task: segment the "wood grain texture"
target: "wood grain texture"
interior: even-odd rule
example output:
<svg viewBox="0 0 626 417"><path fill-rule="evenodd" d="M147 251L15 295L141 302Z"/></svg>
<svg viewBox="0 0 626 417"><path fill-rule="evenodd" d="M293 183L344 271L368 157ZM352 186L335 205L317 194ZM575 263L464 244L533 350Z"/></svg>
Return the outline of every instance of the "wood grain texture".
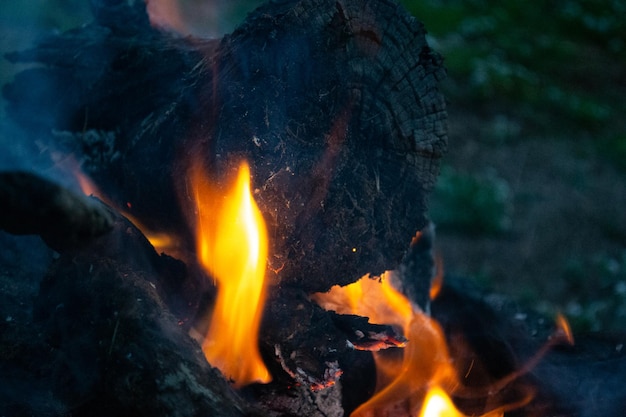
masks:
<svg viewBox="0 0 626 417"><path fill-rule="evenodd" d="M437 83L445 76L440 57L427 46L424 27L392 0L360 1L301 0L271 2L251 13L238 29L220 40L180 39L151 28L138 7L110 1L93 24L44 42L35 50L10 56L13 60L42 62L47 66L22 72L4 94L12 103L13 118L45 137L57 148L73 153L109 197L149 227L179 234L192 245L186 219L190 207L187 177L191 157L200 157L214 183L224 182L243 158L251 164L256 198L270 230L270 270L275 284L296 286L312 292L355 281L365 274L397 268L414 235L426 225L427 197L438 173L439 160L446 148L446 110ZM45 99L24 94L27 84L43 87Z"/></svg>

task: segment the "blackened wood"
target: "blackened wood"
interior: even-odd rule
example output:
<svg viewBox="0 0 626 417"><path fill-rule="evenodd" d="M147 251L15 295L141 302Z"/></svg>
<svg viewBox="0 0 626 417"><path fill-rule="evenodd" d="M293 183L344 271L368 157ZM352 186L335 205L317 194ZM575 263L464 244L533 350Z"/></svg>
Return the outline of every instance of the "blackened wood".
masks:
<svg viewBox="0 0 626 417"><path fill-rule="evenodd" d="M232 34L218 42L178 39L154 30L124 2L116 1L93 25L64 34L27 53L12 55L13 60L42 62L48 66L22 72L4 94L12 103L11 115L23 124L44 133L53 129L75 132L75 141L66 144L116 203L131 206L131 213L147 225L183 232L188 201L186 173L192 156L201 156L214 183L224 181L241 159L247 159L252 167L255 196L269 225L271 241L271 269L276 271L275 282L321 292L333 285L349 283L366 274L396 268L416 231L426 226L426 199L436 177L440 158L446 147L446 115L444 101L436 86L444 76L440 57L427 46L423 26L392 0L361 1L351 0L274 1L257 10ZM114 147L82 141L80 133L91 130L107 132L114 137ZM42 93L29 97L35 84Z"/></svg>
<svg viewBox="0 0 626 417"><path fill-rule="evenodd" d="M393 281L394 287L401 292L415 305L426 312L430 312L430 290L435 274L442 272L435 270L435 259L434 250L435 228L434 224L429 223L425 228L417 232L411 241L409 248L397 269L390 272L390 277Z"/></svg>
<svg viewBox="0 0 626 417"><path fill-rule="evenodd" d="M0 392L0 416L22 416L27 415L50 416L62 415L63 405L51 395L49 382L41 373L50 364L47 347L39 327L33 324L32 315L32 302L38 291L40 282L53 258L53 253L38 236L21 236L0 232Z"/></svg>
<svg viewBox="0 0 626 417"><path fill-rule="evenodd" d="M309 299L305 292L286 287L272 295L264 315L260 344L265 353L270 370L277 380L283 379L283 383L290 384L292 380L315 391L330 386L337 382L345 370L343 360L357 351L374 351L400 345L405 340L402 335L390 326L370 324L365 317L339 315L324 310Z"/></svg>
<svg viewBox="0 0 626 417"><path fill-rule="evenodd" d="M226 416L260 415L234 392L221 374L207 363L198 344L187 334L188 327L171 306L174 297L188 298L188 294L173 291L167 283L176 278L182 282L192 279L177 267L172 267L170 258L159 256L139 231L124 218L116 217L114 231L82 248L65 252L48 271L35 302L35 319L50 362L41 371L41 377L48 381L51 392L64 408L63 415L84 416L194 416L203 415Z"/></svg>
<svg viewBox="0 0 626 417"><path fill-rule="evenodd" d="M437 174L438 159L445 148L445 113L443 99L437 90L437 82L443 75L439 57L427 46L423 26L393 1L346 1L306 0L270 3L250 16L243 25L220 44L215 98L223 107L216 117L213 148L217 167L227 164L229 155L241 155L254 161L255 185L260 189L257 198L269 222L274 268L283 267L278 277L282 283L295 283L308 290L325 290L332 285L352 282L367 273L378 273L396 267L415 232L425 225L425 198Z"/></svg>
<svg viewBox="0 0 626 417"><path fill-rule="evenodd" d="M332 312L324 311L301 290L286 287L273 294L265 312L259 344L273 378L271 384L255 386L250 390L263 408L279 415L336 416L348 415L351 410L366 400L373 391L375 382L375 366L370 352L356 349L355 345L374 347L372 338L374 334L387 337L391 340L402 338L388 326L369 325L366 318L354 316L340 316ZM375 347L382 348L384 343L379 342Z"/></svg>
<svg viewBox="0 0 626 417"><path fill-rule="evenodd" d="M61 251L68 247L75 247L99 236L111 230L113 223L112 215L104 207L94 200L71 191L60 185L34 174L26 172L0 172L0 228L14 234L33 234L40 235L54 250Z"/></svg>

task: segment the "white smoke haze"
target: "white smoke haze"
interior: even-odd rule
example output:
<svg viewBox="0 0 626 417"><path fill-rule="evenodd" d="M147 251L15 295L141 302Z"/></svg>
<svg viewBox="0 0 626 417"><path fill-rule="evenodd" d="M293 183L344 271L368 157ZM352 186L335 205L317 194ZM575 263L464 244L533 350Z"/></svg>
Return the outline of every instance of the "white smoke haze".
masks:
<svg viewBox="0 0 626 417"><path fill-rule="evenodd" d="M14 63L6 59L6 54L30 49L40 41L58 33L87 24L92 21L91 3L98 0L87 1L81 0L31 0L27 2L0 1L0 22L2 29L0 36L0 84L3 90L14 78L17 73L34 66L31 64ZM56 132L52 137L34 137L16 124L7 111L7 101L2 93L0 100L0 171L19 170L33 172L74 189L78 187L73 173L80 164L80 157L71 153L64 155L65 150L55 144L55 136L63 136L63 132ZM175 32L183 36L193 36L205 38L217 38L230 31L244 18L247 13L262 3L262 0L146 0L147 11L152 25L166 31ZM24 93L32 98L34 94L42 93L41 102L47 102L50 97L45 97L46 91L55 91L43 85L32 85L32 91Z"/></svg>
<svg viewBox="0 0 626 417"><path fill-rule="evenodd" d="M32 66L27 64L15 64L6 59L6 54L30 48L46 36L84 24L91 19L88 2L77 0L31 0L27 2L0 1L0 24L2 28L0 36L0 84L3 88L14 79L16 74ZM7 102L3 94L0 99L0 171L17 170L33 172L74 188L72 179L66 178L66 173L61 172L50 158L49 149L37 138L31 137L11 120L7 113Z"/></svg>

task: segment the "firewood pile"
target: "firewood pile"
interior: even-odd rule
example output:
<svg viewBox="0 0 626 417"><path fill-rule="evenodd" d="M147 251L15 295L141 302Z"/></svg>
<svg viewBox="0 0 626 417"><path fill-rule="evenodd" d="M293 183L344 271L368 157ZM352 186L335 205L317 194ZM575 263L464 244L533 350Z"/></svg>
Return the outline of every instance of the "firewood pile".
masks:
<svg viewBox="0 0 626 417"><path fill-rule="evenodd" d="M441 57L428 46L423 25L392 0L274 0L254 11L232 34L213 40L177 36L152 27L143 2L127 0L93 0L94 22L42 41L32 49L7 55L11 62L37 64L22 71L3 90L11 120L21 128L20 141L38 149L50 169L0 171L0 267L0 416L272 416L415 415L415 397L401 396L362 413L362 406L379 390L374 352L382 350L396 356L420 339L419 332L409 337L394 323L376 323L363 316L325 310L315 295L371 277L389 276L414 311L437 320L446 338L453 368L462 374L450 397L463 415L560 416L621 415L626 399L622 381L626 368L621 336L582 337L572 347L564 330L546 319L463 287L462 281L446 280L436 296L430 293L439 270L433 256L434 228L428 221L427 202L447 146L445 101L437 85L445 76ZM258 335L244 334L245 343L257 347L272 380L239 385L207 359L203 338L220 292L215 273L204 268L197 240L198 210L189 173L199 166L209 187L223 191L243 160L251 167L251 192L268 228L267 293ZM150 237L154 231L176 242L163 251ZM89 178L95 186L86 195L75 185ZM231 236L243 246L244 236Z"/></svg>

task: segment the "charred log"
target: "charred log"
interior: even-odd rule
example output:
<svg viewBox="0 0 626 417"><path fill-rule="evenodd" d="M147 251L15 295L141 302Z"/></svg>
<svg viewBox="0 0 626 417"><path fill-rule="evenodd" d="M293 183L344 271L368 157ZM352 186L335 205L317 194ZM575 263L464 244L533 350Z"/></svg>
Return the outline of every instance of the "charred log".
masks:
<svg viewBox="0 0 626 417"><path fill-rule="evenodd" d="M102 206L96 202L41 177L27 172L0 172L0 200L4 202L0 207L0 228L14 234L33 234L41 236L49 246L59 251L69 247L75 247L108 232L112 227L112 215Z"/></svg>
<svg viewBox="0 0 626 417"><path fill-rule="evenodd" d="M42 283L35 304L34 317L40 346L45 346L46 365L37 371L48 383L60 415L93 416L120 415L194 416L206 414L229 416L260 415L235 393L221 374L207 363L198 345L187 333L189 325L180 307L191 302L190 292L198 292L192 277L171 258L157 255L149 243L133 225L123 218L117 216L113 232L80 249L68 250L52 265ZM179 282L178 291L172 288L173 275ZM186 294L180 281L189 287Z"/></svg>
<svg viewBox="0 0 626 417"><path fill-rule="evenodd" d="M35 323L18 331L8 321L1 321L0 360L1 379L9 382L0 392L4 401L0 408L5 415L175 415L258 415L254 405L271 415L339 416L349 412L373 393L374 367L368 352L352 349L350 345L366 344L377 337L393 339L398 337L383 326L372 326L363 318L324 312L309 301L306 293L287 287L275 295L266 314L261 345L275 380L269 385L248 387L239 395L233 392L226 380L204 360L198 344L188 335L193 296L202 291L204 280L172 258L158 254L134 226L112 212L114 231L80 248L66 249L48 270L35 302ZM555 343L534 367L524 368L529 359L549 341L555 327L546 319L508 303L488 301L480 294L451 280L431 304L432 313L444 327L455 362L467 390L453 399L465 414L484 412L491 405L517 401L532 394L532 401L506 415L620 416L626 402L622 376L626 373L623 336L580 336L574 347ZM415 241L410 259L430 253L429 240ZM403 277L409 280L422 269L406 267ZM2 312L9 317L20 317L3 302Z"/></svg>
<svg viewBox="0 0 626 417"><path fill-rule="evenodd" d="M235 32L218 42L175 38L151 28L137 7L125 7L125 1L110 9L95 8L99 17L93 24L47 41L32 51L11 55L14 61L40 62L47 66L22 72L4 94L12 103L11 115L22 124L53 139L51 130L71 132L65 148L74 153L111 199L121 206L131 203L131 213L150 227L185 231L186 173L191 155L199 155L217 183L243 158L252 165L256 197L270 227L272 267L280 271L275 280L311 291L323 291L335 284L349 283L364 275L397 267L413 235L426 225L426 198L438 172L438 161L446 147L446 112L437 84L444 76L440 57L426 45L424 27L391 0L362 2L325 0L275 1L255 11ZM82 132L105 132L98 141L88 141ZM29 91L38 91L36 96L24 95Z"/></svg>
<svg viewBox="0 0 626 417"><path fill-rule="evenodd" d="M400 291L413 303L425 311L430 311L430 291L435 276L443 272L436 270L434 249L435 232L433 223L429 223L421 230L416 233L404 257L393 274L394 286Z"/></svg>

